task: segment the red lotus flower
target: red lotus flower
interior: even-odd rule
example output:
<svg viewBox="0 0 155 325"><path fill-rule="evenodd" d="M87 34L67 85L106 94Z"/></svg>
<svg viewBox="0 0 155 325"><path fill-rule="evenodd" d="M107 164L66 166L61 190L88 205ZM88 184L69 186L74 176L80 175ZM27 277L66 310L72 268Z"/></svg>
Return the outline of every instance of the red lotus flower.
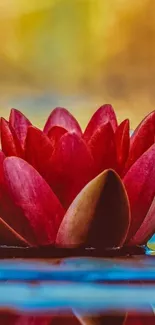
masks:
<svg viewBox="0 0 155 325"><path fill-rule="evenodd" d="M43 131L33 126L27 118L19 111L12 109L8 122L1 117L1 140L2 150L0 154L0 168L1 172L0 183L0 235L0 244L40 245L44 244L57 243L57 245L68 246L83 244L104 247L111 247L129 245L145 244L155 231L155 202L154 198L155 194L155 146L154 142L155 130L155 111L148 115L141 123L130 138L129 133L129 121L125 120L118 126L115 114L111 105L104 105L95 112L83 134L78 123L72 115L64 108L57 108L50 114Z"/></svg>
<svg viewBox="0 0 155 325"><path fill-rule="evenodd" d="M129 123L128 119L118 125L115 114L111 105L104 105L94 114L83 133L78 123L72 115L64 108L57 108L50 114L43 131L33 126L27 118L20 112L14 109L11 112L9 122L1 117L1 143L2 149L0 156L0 244L15 245L42 245L54 243L60 246L77 246L82 244L97 247L116 247L126 245L138 245L145 244L155 231L155 146L154 142L155 132L155 111L148 115L141 123L130 138L129 131Z"/></svg>

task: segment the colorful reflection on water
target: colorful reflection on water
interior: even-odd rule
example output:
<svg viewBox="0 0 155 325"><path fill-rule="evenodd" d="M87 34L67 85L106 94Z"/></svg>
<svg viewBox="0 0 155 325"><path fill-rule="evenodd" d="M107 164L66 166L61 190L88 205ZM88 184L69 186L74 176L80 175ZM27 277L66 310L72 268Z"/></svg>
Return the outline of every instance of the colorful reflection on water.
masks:
<svg viewBox="0 0 155 325"><path fill-rule="evenodd" d="M0 305L1 311L0 324L35 325L71 324L100 325L104 324L140 325L146 324L151 325L155 323L154 311L155 305L155 260L153 254L149 250L149 255L117 258L71 258L50 260L1 260L0 265Z"/></svg>

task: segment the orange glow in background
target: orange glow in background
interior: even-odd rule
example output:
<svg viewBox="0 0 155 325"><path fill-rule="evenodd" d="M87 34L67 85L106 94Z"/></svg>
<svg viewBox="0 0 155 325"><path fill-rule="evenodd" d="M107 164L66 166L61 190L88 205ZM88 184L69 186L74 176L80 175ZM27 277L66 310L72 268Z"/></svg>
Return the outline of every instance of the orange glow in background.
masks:
<svg viewBox="0 0 155 325"><path fill-rule="evenodd" d="M39 0L0 0L0 105L1 115L7 118L10 107L15 107L22 110L35 124L42 126L50 110L56 106L64 106L70 109L84 127L91 114L103 103L111 103L116 110L119 120L129 117L132 121L132 129L150 111L155 109L155 0L149 0Z"/></svg>

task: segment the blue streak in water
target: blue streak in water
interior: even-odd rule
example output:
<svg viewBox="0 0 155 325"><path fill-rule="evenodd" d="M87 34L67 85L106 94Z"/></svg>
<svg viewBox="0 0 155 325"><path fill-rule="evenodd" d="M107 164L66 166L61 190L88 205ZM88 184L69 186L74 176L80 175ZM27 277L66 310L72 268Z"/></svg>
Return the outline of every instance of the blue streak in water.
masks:
<svg viewBox="0 0 155 325"><path fill-rule="evenodd" d="M0 262L0 281L8 280L31 281L39 280L40 281L64 281L81 282L114 281L136 280L151 281L155 281L155 261L153 257L145 259L138 262L127 263L114 260L108 261L92 259L69 259L64 262L64 264L56 265L45 263L35 262L35 263L24 261L20 262L14 261L10 261Z"/></svg>
<svg viewBox="0 0 155 325"><path fill-rule="evenodd" d="M117 310L122 311L127 309L130 310L139 310L143 312L147 312L148 305L155 304L155 285L145 287L138 285L108 285L73 283L44 283L36 285L21 283L16 284L6 283L0 283L0 307L7 307L22 312L41 312L39 313L47 312L51 312L56 310L63 311L63 312L72 309L79 310L85 313L90 311L96 313L100 311Z"/></svg>

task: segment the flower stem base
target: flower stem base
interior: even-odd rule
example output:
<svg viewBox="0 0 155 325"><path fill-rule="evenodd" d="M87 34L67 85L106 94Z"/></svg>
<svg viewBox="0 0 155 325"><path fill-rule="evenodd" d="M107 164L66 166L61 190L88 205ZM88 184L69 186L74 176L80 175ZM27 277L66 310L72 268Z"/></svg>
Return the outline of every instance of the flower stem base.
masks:
<svg viewBox="0 0 155 325"><path fill-rule="evenodd" d="M35 247L26 247L4 246L0 246L0 259L9 258L56 258L77 257L81 257L79 256L86 257L118 257L138 255L145 255L148 249L146 246L127 246L120 248L119 247L115 248L96 248L90 247L68 248L62 248L56 247L52 245L47 245L49 246Z"/></svg>

